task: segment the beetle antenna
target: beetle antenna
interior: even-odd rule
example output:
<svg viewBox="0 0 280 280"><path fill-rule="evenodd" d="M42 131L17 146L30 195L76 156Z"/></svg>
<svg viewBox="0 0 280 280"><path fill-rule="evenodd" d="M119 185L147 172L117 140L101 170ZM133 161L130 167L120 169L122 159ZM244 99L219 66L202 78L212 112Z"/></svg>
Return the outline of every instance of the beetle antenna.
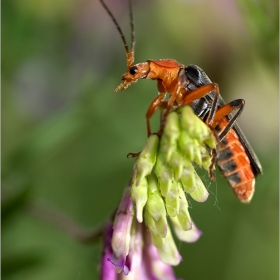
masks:
<svg viewBox="0 0 280 280"><path fill-rule="evenodd" d="M134 54L135 42L135 38L134 23L133 17L132 4L131 0L129 0L129 11L130 19L131 35L131 50Z"/></svg>
<svg viewBox="0 0 280 280"><path fill-rule="evenodd" d="M134 44L135 46L134 37L134 26L132 13L132 9L131 0L129 0L130 19L131 31L131 41L132 39L131 46L131 50L129 51L127 42L126 41L125 37L116 19L108 7L103 0L100 0L101 3L104 8L108 14L111 18L115 25L120 35L124 45L127 59L127 66L129 67L133 64L134 60Z"/></svg>

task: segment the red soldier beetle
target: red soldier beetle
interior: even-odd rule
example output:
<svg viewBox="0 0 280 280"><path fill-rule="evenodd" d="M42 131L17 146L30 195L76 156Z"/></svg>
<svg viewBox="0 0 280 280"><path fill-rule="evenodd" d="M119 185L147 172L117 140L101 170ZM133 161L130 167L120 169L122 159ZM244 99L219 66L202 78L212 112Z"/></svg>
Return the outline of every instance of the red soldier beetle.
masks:
<svg viewBox="0 0 280 280"><path fill-rule="evenodd" d="M122 77L122 82L115 90L115 92L124 90L139 79L148 79L157 80L158 95L152 101L146 113L147 133L149 137L151 134L150 119L157 109L160 107L165 109L161 123L161 131L165 119L168 113L180 106L190 105L197 116L201 118L208 126L214 130L217 135L218 141L215 159L223 175L227 180L237 197L243 202L249 202L254 194L255 177L262 172L262 167L258 159L238 125L236 121L242 112L245 102L243 99L238 99L226 104L223 100L219 91L219 87L216 83L212 83L204 71L196 65L185 66L172 59L148 60L142 63L134 64L134 50L135 46L134 35L134 28L131 1L129 0L129 4L131 31L131 49L129 50L125 37L120 27L115 18L103 0L99 0L115 24L124 44L127 60L127 70ZM165 100L167 94L170 94L169 100Z"/></svg>

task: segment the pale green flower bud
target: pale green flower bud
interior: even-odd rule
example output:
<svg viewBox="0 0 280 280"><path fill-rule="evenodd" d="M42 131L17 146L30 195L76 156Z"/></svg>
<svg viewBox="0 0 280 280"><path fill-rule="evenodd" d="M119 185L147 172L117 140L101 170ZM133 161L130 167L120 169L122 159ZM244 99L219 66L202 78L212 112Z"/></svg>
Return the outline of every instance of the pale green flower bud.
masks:
<svg viewBox="0 0 280 280"><path fill-rule="evenodd" d="M181 163L185 161L185 159L178 151L174 151L174 152L171 157L169 162L168 162L170 167L171 166L173 170L174 179L179 181L182 176L184 166L185 165Z"/></svg>
<svg viewBox="0 0 280 280"><path fill-rule="evenodd" d="M159 181L160 190L162 195L163 195L165 198L170 189L172 184L173 173L172 168L166 165L166 163L162 161L162 157L160 156L158 156L158 157L155 168L155 173Z"/></svg>
<svg viewBox="0 0 280 280"><path fill-rule="evenodd" d="M134 203L136 210L136 217L138 221L138 222L142 223L143 221L143 209L146 204L148 196L148 183L146 178L144 177L140 182L138 186L136 186L136 180L134 180L132 181L131 190L131 198L133 203Z"/></svg>
<svg viewBox="0 0 280 280"><path fill-rule="evenodd" d="M160 145L160 151L162 155L165 155L164 161L169 161L172 154L176 151L177 147L177 141L180 135L180 132L179 119L177 114L169 114L167 117L167 121L164 129L164 133L161 138Z"/></svg>
<svg viewBox="0 0 280 280"><path fill-rule="evenodd" d="M194 191L190 193L191 197L198 202L204 202L208 198L209 194L204 185L199 176L195 173L195 181L196 187Z"/></svg>
<svg viewBox="0 0 280 280"><path fill-rule="evenodd" d="M180 185L178 189L179 189L179 198L180 196L179 205L179 212L177 216L178 220L183 231L187 231L191 229L192 225L191 220L188 209L188 202L185 194L180 183L179 183Z"/></svg>
<svg viewBox="0 0 280 280"><path fill-rule="evenodd" d="M193 166L190 161L184 161L183 170L181 178L181 183L183 184L184 190L188 193L192 192L195 190L196 186L195 179L196 179L195 175L195 171Z"/></svg>
<svg viewBox="0 0 280 280"><path fill-rule="evenodd" d="M153 245L159 249L160 248L162 248L163 244L163 239L160 235L155 221L152 217L149 212L145 210L144 213L144 217L145 223L150 232L152 240Z"/></svg>
<svg viewBox="0 0 280 280"><path fill-rule="evenodd" d="M206 170L209 170L210 164L211 166L211 158L208 151L207 151L206 147L200 147L201 156L202 160L202 165L201 163L202 167Z"/></svg>
<svg viewBox="0 0 280 280"><path fill-rule="evenodd" d="M181 121L181 125L183 130L188 132L189 136L190 134L192 138L198 139L201 142L205 141L204 140L209 138L209 132L210 130L204 122L197 117L189 106L186 106L181 108L182 116Z"/></svg>
<svg viewBox="0 0 280 280"><path fill-rule="evenodd" d="M169 226L168 229L167 234L163 241L163 246L160 248L158 248L158 252L160 257L162 261L166 263L174 266L179 264L182 258L180 254L179 253L173 238Z"/></svg>
<svg viewBox="0 0 280 280"><path fill-rule="evenodd" d="M155 191L159 191L159 185L158 180L154 173L155 172L151 173L148 177L147 175L147 180L149 188L148 187L149 195L151 192L151 194L155 192Z"/></svg>
<svg viewBox="0 0 280 280"><path fill-rule="evenodd" d="M146 144L144 148L140 154L137 160L135 165L136 179L136 186L138 186L143 178L151 173L154 165L156 161L159 139L157 135L151 135L148 139Z"/></svg>
<svg viewBox="0 0 280 280"><path fill-rule="evenodd" d="M158 234L162 237L165 237L167 232L167 223L165 205L161 195L160 195L159 191L154 191L149 197L147 201L146 207L146 211L149 212L150 215L154 221L157 229Z"/></svg>
<svg viewBox="0 0 280 280"><path fill-rule="evenodd" d="M204 143L211 148L214 149L216 148L216 141L213 135L213 134L210 133L208 136L208 137L205 138Z"/></svg>
<svg viewBox="0 0 280 280"><path fill-rule="evenodd" d="M179 147L183 153L185 157L186 157L191 161L195 160L194 159L195 151L195 139L190 138L190 136L188 132L186 131L182 131L178 140Z"/></svg>
<svg viewBox="0 0 280 280"><path fill-rule="evenodd" d="M178 181L173 180L171 187L168 192L165 199L167 212L169 216L173 217L177 215L179 212L179 196Z"/></svg>

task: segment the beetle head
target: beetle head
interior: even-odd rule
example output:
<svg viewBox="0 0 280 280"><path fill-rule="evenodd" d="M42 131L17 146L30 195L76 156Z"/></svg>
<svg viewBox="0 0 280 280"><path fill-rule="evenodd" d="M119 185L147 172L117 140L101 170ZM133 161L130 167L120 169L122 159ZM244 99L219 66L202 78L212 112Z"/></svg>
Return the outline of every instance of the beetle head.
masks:
<svg viewBox="0 0 280 280"><path fill-rule="evenodd" d="M146 77L149 72L150 68L149 66L149 62L140 63L136 64L133 65L134 59L133 53L132 52L131 56L127 55L127 67L128 65L127 71L123 74L122 78L122 82L115 90L115 92L124 90L133 83L137 82L138 79L142 79Z"/></svg>

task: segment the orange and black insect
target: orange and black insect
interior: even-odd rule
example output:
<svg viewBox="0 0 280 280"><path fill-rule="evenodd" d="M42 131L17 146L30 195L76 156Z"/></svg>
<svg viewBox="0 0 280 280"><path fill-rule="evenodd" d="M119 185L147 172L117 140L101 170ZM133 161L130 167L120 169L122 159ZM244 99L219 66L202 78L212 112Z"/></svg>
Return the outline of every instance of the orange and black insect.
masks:
<svg viewBox="0 0 280 280"><path fill-rule="evenodd" d="M217 133L218 143L216 151L216 163L232 188L237 197L243 202L249 202L254 194L255 177L262 172L262 168L258 159L241 130L236 122L244 107L245 103L244 99L238 99L226 104L223 100L219 92L219 88L216 83L212 83L204 71L196 65L185 66L172 59L148 60L142 63L134 64L134 28L132 15L131 0L129 4L132 40L131 38L131 49L129 49L122 31L114 16L104 2L100 1L112 19L116 26L124 43L127 60L127 70L122 77L122 82L115 90L115 92L124 90L139 79L151 79L157 81L158 94L152 101L146 113L147 133L149 137L151 134L150 119L155 112L159 107L165 109L162 118L162 125L168 113L180 106L190 105L198 116ZM170 96L168 100L165 99L168 93Z"/></svg>

